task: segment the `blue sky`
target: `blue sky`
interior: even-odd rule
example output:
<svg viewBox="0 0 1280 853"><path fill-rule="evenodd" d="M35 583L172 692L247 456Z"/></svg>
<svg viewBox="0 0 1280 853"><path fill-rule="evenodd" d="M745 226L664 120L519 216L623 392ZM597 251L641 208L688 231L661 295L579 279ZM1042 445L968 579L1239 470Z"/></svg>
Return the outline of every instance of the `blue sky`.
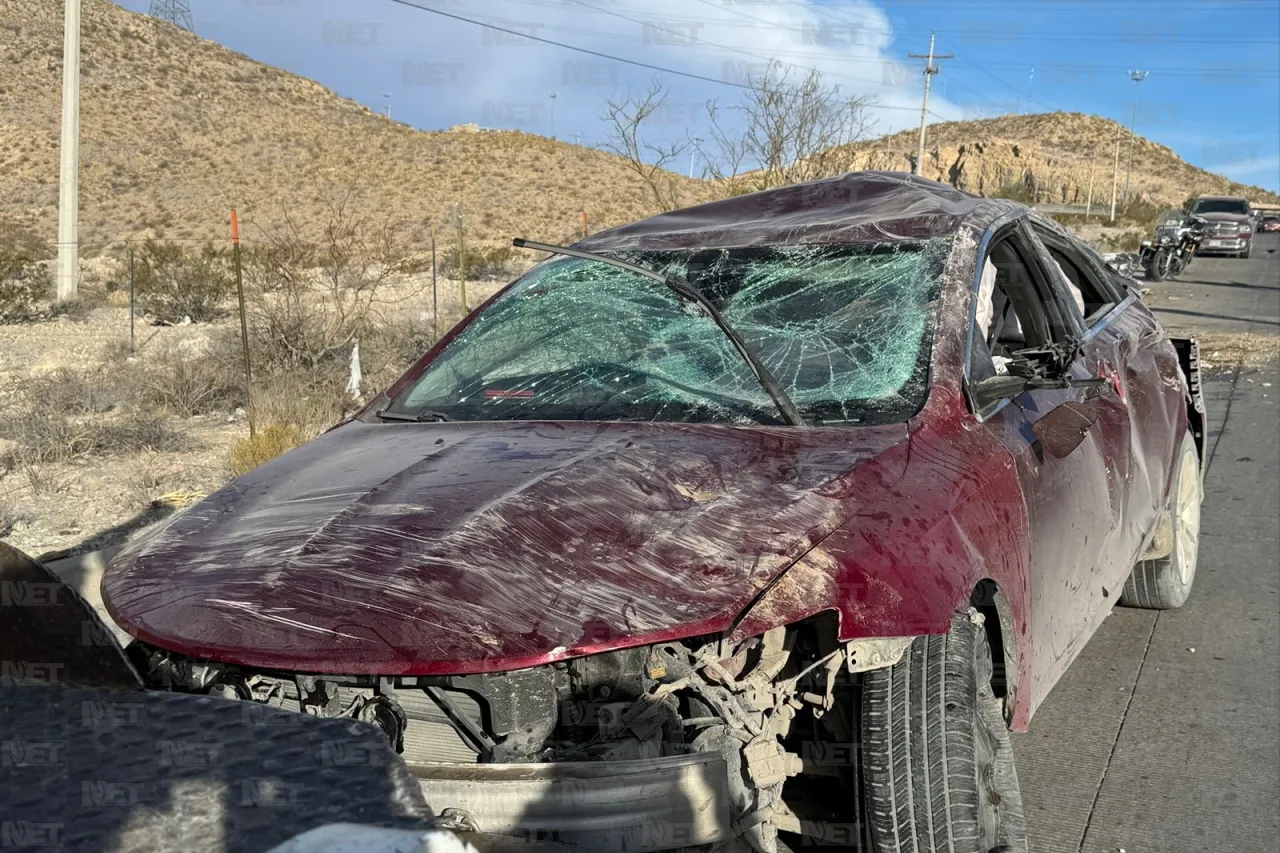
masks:
<svg viewBox="0 0 1280 853"><path fill-rule="evenodd" d="M937 30L937 52L954 54L934 79L931 120L1059 110L1093 113L1130 122L1137 88L1137 132L1175 149L1187 162L1280 192L1280 0L716 0L410 0L417 5L504 26L515 34L502 33L384 0L190 0L196 29L201 34L257 59L310 78L379 110L389 103L394 118L427 130L473 121L598 145L608 135L601 118L606 98L641 90L656 76L668 86L668 102L654 133L705 135L707 99L732 103L741 92L726 84L757 72L770 57L803 68L816 67L845 92L875 99L870 113L877 134L918 126L923 64L906 54L927 52L931 30ZM521 33L709 78L700 80L661 73L521 38ZM124 7L145 12L150 0L123 0ZM1151 71L1140 85L1128 79L1131 68Z"/></svg>

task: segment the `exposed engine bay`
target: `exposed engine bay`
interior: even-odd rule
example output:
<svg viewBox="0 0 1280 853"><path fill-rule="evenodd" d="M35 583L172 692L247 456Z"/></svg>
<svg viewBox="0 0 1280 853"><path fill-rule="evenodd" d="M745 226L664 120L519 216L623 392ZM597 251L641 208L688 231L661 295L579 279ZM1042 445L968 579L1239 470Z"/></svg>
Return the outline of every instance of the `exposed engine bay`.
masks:
<svg viewBox="0 0 1280 853"><path fill-rule="evenodd" d="M723 758L727 780L730 849L779 851L779 831L853 845L857 838L832 838L828 818L845 810L861 788L857 778L858 672L894 664L911 643L911 637L838 642L835 619L824 614L793 626L779 627L730 647L720 639L693 639L609 652L518 671L460 676L344 677L255 672L234 666L189 659L136 642L129 651L152 688L216 695L322 717L347 717L378 725L409 765L452 764L490 765L577 762L622 762L709 753ZM825 796L841 793L828 811L812 793L815 777L826 777ZM450 809L458 828L477 828L469 815Z"/></svg>

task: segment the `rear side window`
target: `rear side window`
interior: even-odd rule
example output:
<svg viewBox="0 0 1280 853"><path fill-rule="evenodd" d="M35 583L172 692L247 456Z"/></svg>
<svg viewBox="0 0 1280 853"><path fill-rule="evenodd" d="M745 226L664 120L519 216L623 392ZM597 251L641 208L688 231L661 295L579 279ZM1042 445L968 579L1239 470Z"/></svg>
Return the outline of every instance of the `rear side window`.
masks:
<svg viewBox="0 0 1280 853"><path fill-rule="evenodd" d="M1085 328L1090 327L1108 313L1121 299L1111 284L1104 279L1097 266L1089 261L1086 253L1040 225L1033 223L1032 228L1057 267L1049 271L1052 276L1060 271L1068 288L1074 290L1073 296L1084 320Z"/></svg>

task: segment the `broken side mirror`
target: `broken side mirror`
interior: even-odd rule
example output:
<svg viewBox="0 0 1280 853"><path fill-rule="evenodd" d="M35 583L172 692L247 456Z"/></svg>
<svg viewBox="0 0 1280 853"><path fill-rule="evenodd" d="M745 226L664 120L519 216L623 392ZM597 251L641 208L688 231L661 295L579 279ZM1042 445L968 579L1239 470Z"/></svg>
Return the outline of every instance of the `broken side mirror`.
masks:
<svg viewBox="0 0 1280 853"><path fill-rule="evenodd" d="M1046 453L1053 458L1066 458L1080 446L1097 420L1097 415L1087 407L1077 403L1069 402L1061 404L1033 424L1033 431Z"/></svg>
<svg viewBox="0 0 1280 853"><path fill-rule="evenodd" d="M981 410L987 406L1004 399L1010 399L1018 396L1028 390L1030 381L1027 377L1007 374L992 376L984 379L973 385L970 390L974 405L977 410Z"/></svg>
<svg viewBox="0 0 1280 853"><path fill-rule="evenodd" d="M982 380L970 387L970 395L976 411L980 411L987 406L1004 399L1012 399L1027 391L1045 389L1090 388L1102 387L1110 384L1110 380L1101 377L1085 379L1077 379L1067 376L1056 379L1015 375L1011 373L992 376ZM1077 405L1072 403L1063 405Z"/></svg>

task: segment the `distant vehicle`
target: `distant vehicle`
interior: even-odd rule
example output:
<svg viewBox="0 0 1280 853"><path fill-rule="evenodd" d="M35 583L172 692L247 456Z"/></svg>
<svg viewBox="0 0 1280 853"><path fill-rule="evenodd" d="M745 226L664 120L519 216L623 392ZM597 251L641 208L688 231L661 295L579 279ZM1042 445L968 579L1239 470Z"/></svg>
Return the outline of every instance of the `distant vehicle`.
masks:
<svg viewBox="0 0 1280 853"><path fill-rule="evenodd" d="M1254 232L1254 225L1250 215L1250 203L1246 198L1221 196L1201 196L1193 202L1188 213L1208 220L1209 224L1198 254L1220 253L1233 255L1243 258L1249 258L1251 254L1251 238Z"/></svg>
<svg viewBox="0 0 1280 853"><path fill-rule="evenodd" d="M1158 281L1175 278L1183 272L1197 253L1210 226L1208 219L1174 210L1164 212L1158 222L1154 238L1142 241L1138 259L1148 281Z"/></svg>
<svg viewBox="0 0 1280 853"><path fill-rule="evenodd" d="M1275 227L1269 227L1280 223L1280 209L1274 208L1254 208L1253 212L1256 218L1256 233L1279 230Z"/></svg>

